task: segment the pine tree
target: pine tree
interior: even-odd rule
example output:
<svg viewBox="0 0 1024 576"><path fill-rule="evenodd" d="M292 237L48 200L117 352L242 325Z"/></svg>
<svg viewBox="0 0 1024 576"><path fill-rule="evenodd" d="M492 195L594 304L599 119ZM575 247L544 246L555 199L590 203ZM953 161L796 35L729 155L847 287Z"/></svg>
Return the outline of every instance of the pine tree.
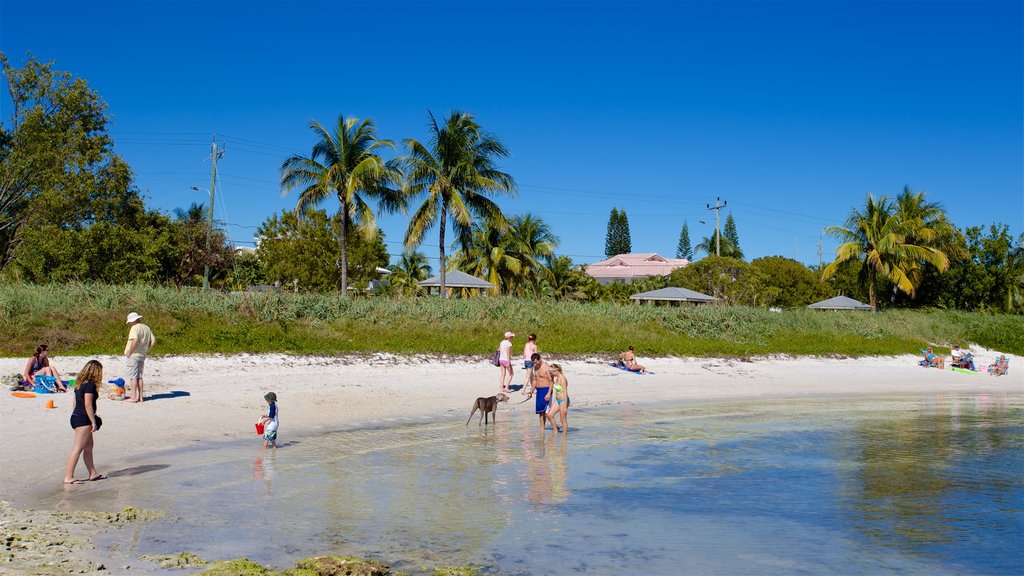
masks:
<svg viewBox="0 0 1024 576"><path fill-rule="evenodd" d="M624 209L620 211L619 216L620 220L619 241L620 254L627 254L632 252L631 245L631 237L627 215Z"/></svg>
<svg viewBox="0 0 1024 576"><path fill-rule="evenodd" d="M723 236L731 242L733 250L733 254L730 255L737 258L743 258L743 254L739 244L738 235L734 219L731 213L727 217L724 227Z"/></svg>
<svg viewBox="0 0 1024 576"><path fill-rule="evenodd" d="M619 253L620 252L616 252L617 242L617 234L619 217L617 208L612 208L607 228L606 236L605 255L609 258Z"/></svg>
<svg viewBox="0 0 1024 576"><path fill-rule="evenodd" d="M693 252L689 235L687 222L684 220L678 243L676 257L683 259L692 260Z"/></svg>

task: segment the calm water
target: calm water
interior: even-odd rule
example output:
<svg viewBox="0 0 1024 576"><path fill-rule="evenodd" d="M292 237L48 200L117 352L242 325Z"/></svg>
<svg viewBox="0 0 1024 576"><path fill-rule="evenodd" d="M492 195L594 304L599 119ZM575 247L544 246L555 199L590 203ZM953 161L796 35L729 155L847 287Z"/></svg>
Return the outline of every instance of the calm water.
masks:
<svg viewBox="0 0 1024 576"><path fill-rule="evenodd" d="M503 412L497 428L486 429L459 421L340 432L293 440L274 452L262 452L258 438L189 452L160 454L113 471L111 481L81 487L64 506L112 509L128 504L172 511L168 519L130 528L100 541L128 559L141 555L192 551L210 560L244 556L277 567L290 567L295 559L318 554L351 554L382 559L396 569L425 574L438 564L475 564L486 574L712 574L847 573L1020 574L1024 566L1024 395L980 395L973 397L874 398L691 404L650 409L575 410L571 415L569 438L540 441L534 417L525 411Z"/></svg>

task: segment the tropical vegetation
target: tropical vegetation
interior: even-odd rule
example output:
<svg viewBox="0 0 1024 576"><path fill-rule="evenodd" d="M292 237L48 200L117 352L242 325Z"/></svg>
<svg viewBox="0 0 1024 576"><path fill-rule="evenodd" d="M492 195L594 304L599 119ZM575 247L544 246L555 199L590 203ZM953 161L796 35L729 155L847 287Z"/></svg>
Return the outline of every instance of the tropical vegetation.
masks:
<svg viewBox="0 0 1024 576"><path fill-rule="evenodd" d="M429 115L429 133L426 145L414 139L404 140L409 153L400 160L406 169L405 195L412 199L423 197L422 203L411 216L405 239L406 248L412 248L421 243L426 233L436 225L439 230L439 262L446 263L445 246L446 230L450 223L459 242L464 246L470 245L475 223L482 222L487 226L500 230L507 228L504 216L491 196L515 194L514 179L508 174L499 170L496 163L498 159L506 157L510 154L497 137L483 130L471 114L453 110L441 124L431 112ZM446 299L445 265L440 268L440 294Z"/></svg>
<svg viewBox="0 0 1024 576"><path fill-rule="evenodd" d="M1005 224L957 229L941 206L908 187L894 197L868 195L863 206L853 207L845 223L826 230L842 242L833 261L816 268L780 256L745 261L735 219L729 213L724 226L692 248L684 219L676 255L692 260L695 252L708 255L666 277L602 284L586 274L584 266L559 253L558 235L539 214L505 214L497 200L516 194L515 180L499 165L510 153L497 136L486 131L472 114L455 110L440 119L430 112L426 139L403 139L402 151L390 140L379 138L373 120L340 117L331 127L312 122L313 145L309 154L289 154L281 163L281 192L297 192L296 208L269 216L259 227L256 251L236 251L217 222L211 226L200 203L167 214L147 208L128 164L115 153L105 103L86 83L33 58L18 69L0 55L14 105L0 128L0 281L36 285L73 282L103 285L198 287L204 267L211 267L211 285L219 291L259 288L392 299L423 295L417 284L433 274L457 269L492 282L492 296L589 304L627 304L635 293L674 285L714 295L725 305L795 309L839 293L869 301L875 309L913 308L1020 313L1024 310L1024 234L1014 238ZM408 215L404 252L393 266L376 218L397 211ZM604 244L608 256L632 251L626 211L612 207ZM440 267L433 272L419 247L436 226ZM337 200L337 212L329 215L322 205Z"/></svg>

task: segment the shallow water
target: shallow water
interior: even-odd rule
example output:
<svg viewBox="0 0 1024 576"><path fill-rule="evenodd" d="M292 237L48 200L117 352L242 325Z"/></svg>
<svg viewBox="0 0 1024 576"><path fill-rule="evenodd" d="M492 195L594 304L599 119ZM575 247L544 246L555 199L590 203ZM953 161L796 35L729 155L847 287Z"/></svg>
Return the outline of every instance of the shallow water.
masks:
<svg viewBox="0 0 1024 576"><path fill-rule="evenodd" d="M209 559L242 557L284 568L303 556L345 554L377 558L410 573L429 573L436 564L474 564L487 574L709 574L850 573L1015 574L1024 567L1024 395L979 395L971 397L872 398L701 403L647 408L628 407L572 411L568 438L541 438L533 415L502 412L498 426L486 428L458 421L339 432L288 440L284 421L281 448L263 452L260 441L220 443L197 451L160 453L111 473L112 479L43 498L43 504L71 508L115 509L127 505L171 511L167 519L130 527L98 541L125 558L190 551Z"/></svg>

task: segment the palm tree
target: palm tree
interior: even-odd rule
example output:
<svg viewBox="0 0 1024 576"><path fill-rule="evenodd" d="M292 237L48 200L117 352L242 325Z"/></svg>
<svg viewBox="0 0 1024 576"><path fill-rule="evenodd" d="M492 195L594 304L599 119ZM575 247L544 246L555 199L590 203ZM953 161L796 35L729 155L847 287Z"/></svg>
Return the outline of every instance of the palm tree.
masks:
<svg viewBox="0 0 1024 576"><path fill-rule="evenodd" d="M530 214L513 216L509 221L509 231L506 237L509 251L516 256L521 264L519 275L513 276L514 290L523 296L527 287L531 287L535 295L538 293L542 280L550 279L551 273L549 266L554 256L554 251L558 244L558 239L551 231L548 225L540 218Z"/></svg>
<svg viewBox="0 0 1024 576"><path fill-rule="evenodd" d="M419 282L429 278L431 272L431 268L425 255L417 251L405 251L400 258L399 263L390 267L392 273L388 278L388 284L398 289L404 294L415 294Z"/></svg>
<svg viewBox="0 0 1024 576"><path fill-rule="evenodd" d="M877 311L876 281L879 276L892 282L898 290L913 297L920 274L920 262L927 262L933 265L941 272L947 269L949 261L945 253L935 247L912 243L909 239L922 238L929 235L920 216L904 219L889 197L884 196L876 200L873 195L869 195L863 212L855 208L851 210L844 227L834 226L825 229L825 234L845 242L836 249L836 259L823 269L823 278L827 279L834 275L841 264L849 260L862 260L867 279L871 308Z"/></svg>
<svg viewBox="0 0 1024 576"><path fill-rule="evenodd" d="M174 211L175 218L180 222L187 224L203 224L206 219L206 211L203 203L197 204L193 202L187 209L176 208Z"/></svg>
<svg viewBox="0 0 1024 576"><path fill-rule="evenodd" d="M720 232L716 231L709 237L704 237L701 242L694 247L694 252L698 252L702 251L710 256L715 255L719 255L723 257L728 257L742 259L743 254L733 243L728 237ZM717 248L719 254L715 254ZM716 235L718 241L716 245Z"/></svg>
<svg viewBox="0 0 1024 576"><path fill-rule="evenodd" d="M508 236L492 222L488 221L481 224L474 224L469 239L452 255L452 267L478 277L485 277L494 287L494 292L508 291L515 276L519 275L523 265L516 255L510 252Z"/></svg>
<svg viewBox="0 0 1024 576"><path fill-rule="evenodd" d="M377 139L374 123L368 119L362 120L340 116L332 132L314 120L309 126L318 139L309 156L293 155L281 164L281 186L283 195L296 188L300 188L296 211L301 214L309 207L317 205L333 195L340 201L341 292L346 295L348 286L346 230L349 223L356 223L366 239L372 240L378 232L375 215L366 200L377 200L380 212L394 212L405 208L404 198L397 186L402 177L396 163L384 161L377 153L383 149L394 149L394 143L389 140Z"/></svg>
<svg viewBox="0 0 1024 576"><path fill-rule="evenodd" d="M496 137L483 131L471 114L453 111L445 120L443 125L439 125L433 114L429 114L429 147L413 139L404 142L410 153L402 161L407 166L408 178L406 192L409 196L427 195L424 201L412 216L405 237L405 246L410 248L420 244L425 234L435 225L439 225L440 291L443 298L448 298L445 283L445 233L450 219L454 232L465 244L472 232L474 219L485 219L498 228L504 228L504 219L498 207L488 196L515 193L515 185L511 176L497 169L495 162L498 158L507 157L509 153Z"/></svg>

